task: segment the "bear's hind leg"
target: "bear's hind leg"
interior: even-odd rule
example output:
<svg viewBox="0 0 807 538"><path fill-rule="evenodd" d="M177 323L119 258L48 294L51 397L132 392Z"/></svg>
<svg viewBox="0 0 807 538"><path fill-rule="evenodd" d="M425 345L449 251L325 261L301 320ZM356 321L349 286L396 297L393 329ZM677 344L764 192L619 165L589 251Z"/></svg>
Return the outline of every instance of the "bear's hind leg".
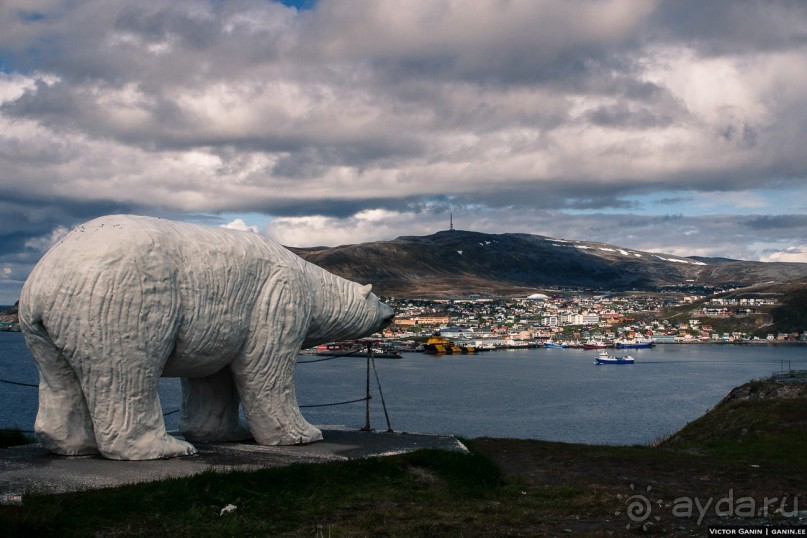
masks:
<svg viewBox="0 0 807 538"><path fill-rule="evenodd" d="M94 372L91 380L84 380L84 388L93 421L99 451L106 458L120 460L144 460L177 457L194 454L196 450L191 444L175 438L167 434L157 391L159 378L155 368L147 366L147 358L138 358L137 354L129 353L126 361L118 358L102 361L97 367L99 371Z"/></svg>
<svg viewBox="0 0 807 538"><path fill-rule="evenodd" d="M133 301L125 303L122 312L111 315L103 311L95 320L88 337L79 340L79 346L70 359L78 374L92 419L99 452L106 458L120 460L144 460L184 456L196 453L191 444L167 435L158 394L158 385L165 363L173 348L176 331L176 318L167 307L156 299L152 302ZM107 298L118 296L124 297L133 284L129 282L118 291L114 288L96 297L105 304L117 304ZM163 295L153 294L157 299Z"/></svg>
<svg viewBox="0 0 807 538"><path fill-rule="evenodd" d="M77 376L62 354L53 344L43 328L41 333L26 333L26 341L37 365L40 374L39 395L39 407L35 424L35 429L39 442L52 453L69 456L93 454L98 452L90 414Z"/></svg>
<svg viewBox="0 0 807 538"><path fill-rule="evenodd" d="M179 422L179 430L188 441L205 443L239 441L249 439L253 436L239 418L239 399L229 366L212 375L202 378L181 378L183 398L181 414Z"/></svg>

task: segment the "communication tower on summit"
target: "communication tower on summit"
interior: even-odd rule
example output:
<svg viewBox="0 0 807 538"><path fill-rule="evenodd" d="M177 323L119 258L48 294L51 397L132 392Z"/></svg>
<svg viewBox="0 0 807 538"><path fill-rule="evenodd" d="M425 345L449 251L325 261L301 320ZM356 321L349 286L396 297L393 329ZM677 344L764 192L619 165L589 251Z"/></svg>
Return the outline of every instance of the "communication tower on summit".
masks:
<svg viewBox="0 0 807 538"><path fill-rule="evenodd" d="M450 213L450 226L449 231L454 231L453 220L453 213Z"/></svg>

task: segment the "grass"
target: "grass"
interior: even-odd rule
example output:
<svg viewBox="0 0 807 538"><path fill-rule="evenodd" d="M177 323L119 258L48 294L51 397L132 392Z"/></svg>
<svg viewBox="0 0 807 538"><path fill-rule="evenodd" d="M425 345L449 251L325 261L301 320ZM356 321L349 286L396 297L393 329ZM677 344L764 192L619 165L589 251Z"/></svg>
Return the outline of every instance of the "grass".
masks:
<svg viewBox="0 0 807 538"><path fill-rule="evenodd" d="M426 450L401 456L314 465L300 465L254 472L225 474L207 473L194 477L65 495L26 496L24 506L0 506L0 525L6 535L81 536L96 534L107 535L248 536L272 536L286 533L314 535L323 529L342 535L383 533L391 528L403 533L428 534L461 524L468 506L507 494L505 483L498 468L482 455ZM220 516L222 508L231 503L238 509Z"/></svg>
<svg viewBox="0 0 807 538"><path fill-rule="evenodd" d="M517 529L538 528L549 518L566 517L597 502L597 493L586 487L570 485L532 485L520 479L507 479L489 457L473 449L470 454L433 450L424 450L398 456L322 464L301 464L249 473L209 474L103 490L60 495L26 495L23 506L0 506L0 525L4 536L285 536L483 536L511 534ZM222 509L230 503L238 509L220 516Z"/></svg>
<svg viewBox="0 0 807 538"><path fill-rule="evenodd" d="M626 499L637 492L668 502L679 497L719 498L730 490L759 500L788 493L792 497L807 498L807 468L803 456L807 451L805 398L724 401L657 448L646 446L619 447L557 443L529 440L481 438L465 442L471 453L425 450L396 456L322 464L302 464L259 471L224 474L206 473L193 477L64 495L26 495L22 506L0 506L0 533L4 536L333 536L479 536L636 535L637 529L627 529ZM705 535L704 525L727 523L713 514L702 521L673 517L669 508L654 504L651 535ZM751 392L765 391L764 381L748 385ZM222 509L231 503L238 509L222 515Z"/></svg>
<svg viewBox="0 0 807 538"><path fill-rule="evenodd" d="M0 431L0 448L29 444L35 442L34 436L21 431L20 429L4 429Z"/></svg>
<svg viewBox="0 0 807 538"><path fill-rule="evenodd" d="M661 445L680 450L696 450L713 457L726 460L762 461L773 462L807 468L804 453L807 442L807 397L776 400L741 400L722 403L714 410L687 425L670 440L664 441Z"/></svg>

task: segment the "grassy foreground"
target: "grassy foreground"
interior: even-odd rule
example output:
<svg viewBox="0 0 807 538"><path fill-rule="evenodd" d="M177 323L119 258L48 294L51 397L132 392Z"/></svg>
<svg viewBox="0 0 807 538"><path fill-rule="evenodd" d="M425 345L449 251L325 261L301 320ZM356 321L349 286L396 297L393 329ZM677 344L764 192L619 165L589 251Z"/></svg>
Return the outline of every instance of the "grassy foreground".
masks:
<svg viewBox="0 0 807 538"><path fill-rule="evenodd" d="M7 430L0 430L0 448L2 448L27 444L35 442L35 435L28 435L18 429L9 429Z"/></svg>
<svg viewBox="0 0 807 538"><path fill-rule="evenodd" d="M4 536L415 536L595 536L651 534L667 536L706 536L708 524L807 524L807 419L805 395L728 400L657 447L616 447L486 438L467 441L471 454L427 450L398 456L335 463L298 465L249 473L213 474L69 495L26 496L22 506L0 506L0 533Z"/></svg>

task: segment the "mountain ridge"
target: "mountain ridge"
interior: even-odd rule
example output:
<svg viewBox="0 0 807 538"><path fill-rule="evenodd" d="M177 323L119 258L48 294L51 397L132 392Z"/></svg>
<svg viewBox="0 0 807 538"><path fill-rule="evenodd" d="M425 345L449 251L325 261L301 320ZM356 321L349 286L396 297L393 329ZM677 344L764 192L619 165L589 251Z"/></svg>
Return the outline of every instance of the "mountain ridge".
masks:
<svg viewBox="0 0 807 538"><path fill-rule="evenodd" d="M688 257L650 252L592 241L567 240L522 233L493 234L452 229L424 236L403 235L392 240L343 245L333 247L289 248L303 258L345 278L373 284L378 293L385 295L418 296L441 296L474 294L515 295L531 290L558 287L571 287L618 291L654 291L662 288L692 286L745 286L771 281L788 281L807 279L807 263L755 262L720 258Z"/></svg>

